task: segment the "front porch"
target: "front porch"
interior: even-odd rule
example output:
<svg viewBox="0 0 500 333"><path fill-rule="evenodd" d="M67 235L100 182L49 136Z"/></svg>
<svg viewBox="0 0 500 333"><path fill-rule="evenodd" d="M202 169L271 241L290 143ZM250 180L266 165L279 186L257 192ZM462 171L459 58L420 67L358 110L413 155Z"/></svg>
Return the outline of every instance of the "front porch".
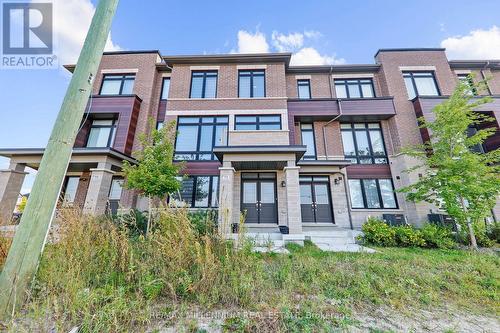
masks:
<svg viewBox="0 0 500 333"><path fill-rule="evenodd" d="M306 146L286 145L281 146L262 146L258 147L244 146L217 147L213 151L222 163L220 170L219 209L219 227L222 233L236 240L239 236L234 227L244 219L245 235L255 240L259 248L268 243L278 247L288 242L296 242L301 243L305 240L310 240L326 249L338 246L344 249L355 246L356 232L352 230L352 224L350 219L346 181L345 168L349 163L343 159L318 161L305 161L301 159L306 150Z"/></svg>
<svg viewBox="0 0 500 333"><path fill-rule="evenodd" d="M133 206L129 198L122 198L121 186L124 181L121 172L124 159L134 164L133 159L111 148L74 148L72 156L68 166L65 178L61 184L60 199L57 207L68 206L80 209L85 213L99 215L104 214L110 210L116 209L118 205ZM10 164L8 169L0 171L0 220L3 225L9 224L26 174L26 167L37 170L40 164L45 149L1 149L0 155L10 159Z"/></svg>

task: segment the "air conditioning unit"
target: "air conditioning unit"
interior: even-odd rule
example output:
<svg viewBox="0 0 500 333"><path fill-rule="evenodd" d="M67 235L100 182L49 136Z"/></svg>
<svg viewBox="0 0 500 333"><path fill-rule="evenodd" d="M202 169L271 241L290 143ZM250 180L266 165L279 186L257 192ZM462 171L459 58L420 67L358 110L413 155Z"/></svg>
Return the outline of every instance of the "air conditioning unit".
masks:
<svg viewBox="0 0 500 333"><path fill-rule="evenodd" d="M454 230L452 231L457 231L457 224L456 224L454 219L450 216L445 214L428 214L428 219L430 223L440 226L450 227Z"/></svg>
<svg viewBox="0 0 500 333"><path fill-rule="evenodd" d="M406 219L404 214L383 214L383 220L388 224L392 226L402 226L407 224Z"/></svg>

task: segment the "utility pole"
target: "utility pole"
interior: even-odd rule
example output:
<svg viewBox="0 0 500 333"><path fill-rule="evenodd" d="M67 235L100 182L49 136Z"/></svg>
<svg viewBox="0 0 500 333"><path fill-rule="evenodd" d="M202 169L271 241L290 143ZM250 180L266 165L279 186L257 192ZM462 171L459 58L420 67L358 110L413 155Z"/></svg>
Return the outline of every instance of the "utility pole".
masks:
<svg viewBox="0 0 500 333"><path fill-rule="evenodd" d="M0 319L8 319L18 306L24 302L38 267L41 256L55 211L56 205L71 156L74 143L92 88L93 79L96 74L110 29L112 20L118 4L118 0L100 0L92 21L75 69L43 156L40 165L31 193L14 238L6 261L0 276Z"/></svg>

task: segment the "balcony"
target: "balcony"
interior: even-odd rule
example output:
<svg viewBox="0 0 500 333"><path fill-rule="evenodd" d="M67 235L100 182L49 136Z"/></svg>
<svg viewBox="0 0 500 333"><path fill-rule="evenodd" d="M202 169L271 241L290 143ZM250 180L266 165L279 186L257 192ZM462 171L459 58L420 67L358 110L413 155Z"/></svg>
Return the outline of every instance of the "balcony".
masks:
<svg viewBox="0 0 500 333"><path fill-rule="evenodd" d="M492 96L492 102L487 104L482 105L475 110L486 114L495 120L491 123L481 125L483 128L490 127L497 127L497 133L486 139L483 146L484 146L485 151L492 151L500 148L500 96L496 95ZM426 120L431 122L435 119L433 111L434 107L448 99L449 96L418 96L412 100L417 118L423 117ZM420 131L423 142L430 140L430 132L426 129L421 127Z"/></svg>
<svg viewBox="0 0 500 333"><path fill-rule="evenodd" d="M94 119L112 118L116 119L116 133L114 141L111 148L127 155L131 155L135 135L135 131L142 101L138 96L134 95L107 96L99 95L94 95L87 106L88 112L84 116L85 120L80 131L77 136L75 143L75 148L84 148L86 144L93 118Z"/></svg>
<svg viewBox="0 0 500 333"><path fill-rule="evenodd" d="M396 113L393 101L393 97L378 97L374 98L340 99L292 99L288 100L288 111L291 118L296 117L310 117L327 119L339 116L340 120L350 121L354 120L365 121L371 121L388 119L397 114Z"/></svg>

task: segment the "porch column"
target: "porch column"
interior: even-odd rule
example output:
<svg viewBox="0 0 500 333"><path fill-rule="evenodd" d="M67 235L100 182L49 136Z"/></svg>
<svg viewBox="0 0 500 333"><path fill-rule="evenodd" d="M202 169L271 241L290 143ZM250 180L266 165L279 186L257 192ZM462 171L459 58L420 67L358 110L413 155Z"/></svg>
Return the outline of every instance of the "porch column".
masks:
<svg viewBox="0 0 500 333"><path fill-rule="evenodd" d="M11 162L8 169L0 170L0 225L6 225L10 223L22 186L26 174L25 169L25 165Z"/></svg>
<svg viewBox="0 0 500 333"><path fill-rule="evenodd" d="M288 166L284 168L286 185L287 207L287 212L289 232L291 234L298 234L302 233L302 222L301 213L300 198L299 175L299 171L300 167L296 166L290 166L290 162Z"/></svg>
<svg viewBox="0 0 500 333"><path fill-rule="evenodd" d="M110 169L110 165L106 164L99 163L98 168L90 169L91 175L90 181L86 198L83 211L88 214L101 215L105 213L107 203L113 175L116 173Z"/></svg>
<svg viewBox="0 0 500 333"><path fill-rule="evenodd" d="M231 224L238 221L232 221L231 218L233 214L233 196L234 176L235 170L233 167L224 165L224 166L219 168L220 172L219 197L219 216L218 214L219 231L221 234L226 235L231 233Z"/></svg>

